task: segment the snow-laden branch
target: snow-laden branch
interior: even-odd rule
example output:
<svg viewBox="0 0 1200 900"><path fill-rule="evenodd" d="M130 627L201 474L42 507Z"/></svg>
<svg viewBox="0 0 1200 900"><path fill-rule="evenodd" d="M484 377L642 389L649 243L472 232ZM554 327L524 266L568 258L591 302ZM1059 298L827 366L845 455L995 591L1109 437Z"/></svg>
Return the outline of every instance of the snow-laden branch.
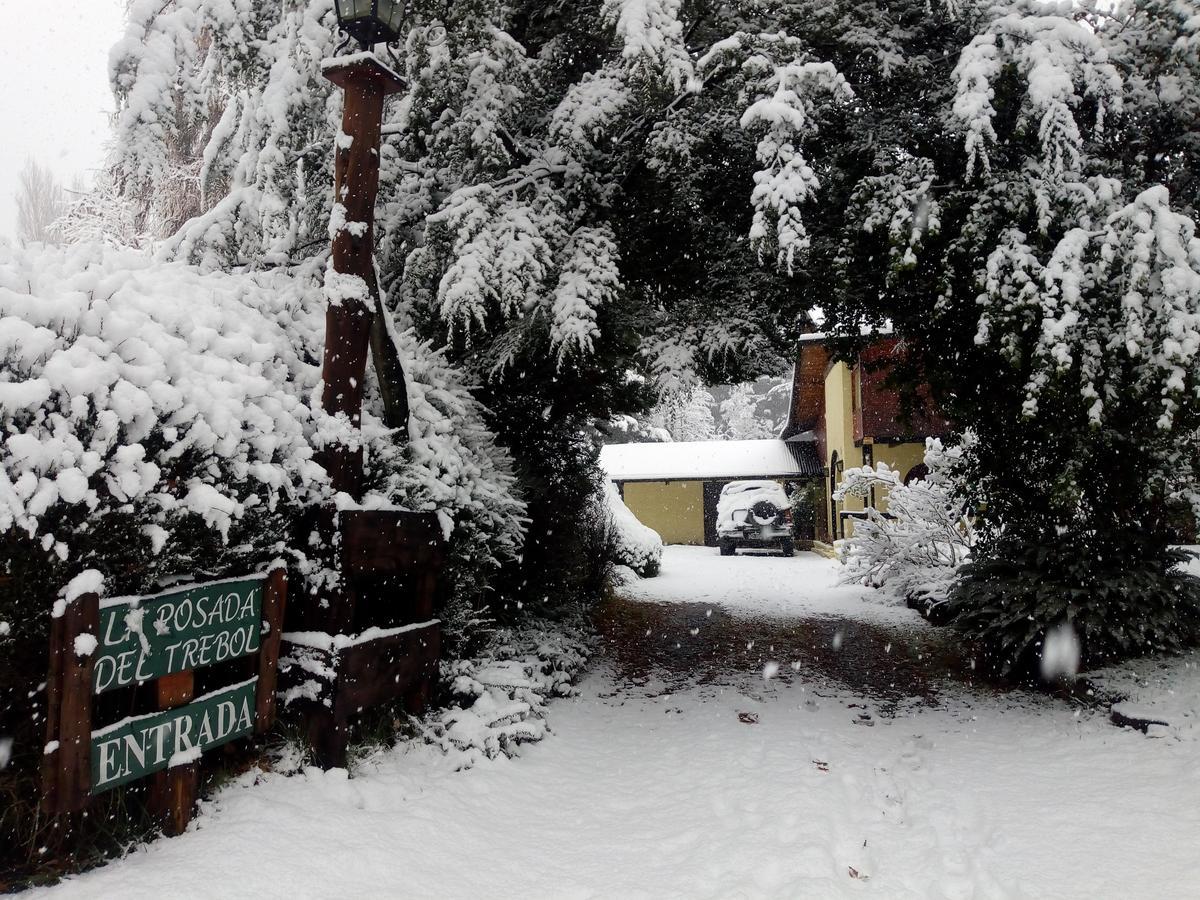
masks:
<svg viewBox="0 0 1200 900"><path fill-rule="evenodd" d="M1044 263L1019 230L1009 230L987 260L984 289L977 301L983 309L976 340L982 346L998 338L998 350L1014 367L1030 366L1024 415L1037 416L1043 394L1065 377L1087 405L1087 416L1094 425L1105 423L1107 407L1136 393L1162 405L1158 427L1169 430L1187 393L1196 390L1195 373L1200 361L1200 245L1193 220L1172 210L1167 188L1157 185L1113 213L1099 230L1071 229L1057 243ZM1117 354L1126 364L1114 367L1109 360Z"/></svg>
<svg viewBox="0 0 1200 900"><path fill-rule="evenodd" d="M1005 68L1012 67L1024 83L1017 127L1038 135L1041 176L1054 182L1081 172L1085 140L1077 117L1084 97L1095 103L1094 128L1102 129L1107 111L1119 111L1122 103L1122 78L1109 60L1102 38L1076 21L1072 3L1045 3L1022 0L996 18L962 52L953 75L958 87L951 114L963 129L968 177L978 169L990 173L993 149L1005 136L998 136L995 127L997 112L994 103L997 82Z"/></svg>
<svg viewBox="0 0 1200 900"><path fill-rule="evenodd" d="M566 247L552 303L553 316L550 327L551 345L557 354L559 369L569 357L584 357L591 354L594 340L600 335L597 318L599 307L613 302L622 287L619 272L620 253L612 230L603 227L582 227L573 233Z"/></svg>
<svg viewBox="0 0 1200 900"><path fill-rule="evenodd" d="M755 188L750 196L754 211L750 237L760 256L767 245L775 246L777 264L793 272L796 254L809 248L809 238L801 213L801 207L815 198L820 182L801 150L801 145L818 131L813 113L816 103L827 99L848 100L854 96L850 86L831 63L793 62L776 68L767 83L772 93L755 101L741 117L741 127L751 129L766 125L766 130L757 147L756 155L763 168L754 174Z"/></svg>
<svg viewBox="0 0 1200 900"><path fill-rule="evenodd" d="M603 0L602 14L608 24L613 27L622 46L622 57L631 72L656 78L661 76L677 91L694 78L694 67L684 42L684 29L679 17L682 0Z"/></svg>

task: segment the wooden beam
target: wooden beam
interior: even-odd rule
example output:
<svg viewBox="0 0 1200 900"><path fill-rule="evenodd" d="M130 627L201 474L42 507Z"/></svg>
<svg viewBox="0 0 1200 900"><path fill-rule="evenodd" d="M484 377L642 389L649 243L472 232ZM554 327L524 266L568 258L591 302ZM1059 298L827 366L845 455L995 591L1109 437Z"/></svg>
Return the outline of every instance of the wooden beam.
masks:
<svg viewBox="0 0 1200 900"><path fill-rule="evenodd" d="M48 684L47 742L42 764L43 786L43 806L51 815L81 811L91 797L91 766L92 690L93 652L77 653L76 638L85 635L97 638L99 630L99 596L89 592L66 604L61 614L52 620Z"/></svg>
<svg viewBox="0 0 1200 900"><path fill-rule="evenodd" d="M333 714L336 719L344 721L361 710L391 700L407 696L422 683L436 680L440 646L440 623L433 624L355 645L340 651L338 663L338 682Z"/></svg>
<svg viewBox="0 0 1200 900"><path fill-rule="evenodd" d="M150 809L160 818L165 833L170 836L182 834L191 820L198 793L199 768L197 762L190 762L153 773L149 801ZM194 699L194 672L190 670L161 677L155 683L158 710L174 709L187 704Z"/></svg>
<svg viewBox="0 0 1200 900"><path fill-rule="evenodd" d="M279 657L287 591L287 577L286 568L279 566L271 571L264 586L262 619L269 629L261 638L259 658L256 706L255 732L261 734L267 731L274 722L277 708L276 695Z"/></svg>

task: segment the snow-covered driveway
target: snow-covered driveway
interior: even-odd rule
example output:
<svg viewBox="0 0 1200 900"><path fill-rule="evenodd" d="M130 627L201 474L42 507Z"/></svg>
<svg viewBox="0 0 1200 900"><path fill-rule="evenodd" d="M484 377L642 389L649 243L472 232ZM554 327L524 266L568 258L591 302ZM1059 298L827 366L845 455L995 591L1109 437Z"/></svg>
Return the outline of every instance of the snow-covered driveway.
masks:
<svg viewBox="0 0 1200 900"><path fill-rule="evenodd" d="M921 626L922 618L907 607L882 604L874 593L851 586L839 585L836 580L837 564L815 553L801 552L789 559L766 551L759 552L740 550L734 557L721 557L715 548L672 545L665 548L660 575L654 578L642 580L628 586L624 593L631 598L660 603L706 603L720 606L738 618L844 617L879 624Z"/></svg>
<svg viewBox="0 0 1200 900"><path fill-rule="evenodd" d="M601 616L606 646L575 698L552 706L553 735L515 760L491 761L464 772L432 748L407 746L369 760L349 780L343 772L246 776L211 800L187 836L163 841L54 889L55 897L671 897L1160 897L1195 897L1200 883L1200 755L1193 731L1157 740L1114 728L1100 715L1076 712L1058 701L924 681L910 700L903 681L886 676L890 658L924 658L925 627L902 610L878 608L854 589L833 587L833 564L813 557L720 559L714 551L670 547L661 580L639 584ZM884 651L884 675L849 688L824 660L861 645ZM748 628L756 634L733 653Z"/></svg>

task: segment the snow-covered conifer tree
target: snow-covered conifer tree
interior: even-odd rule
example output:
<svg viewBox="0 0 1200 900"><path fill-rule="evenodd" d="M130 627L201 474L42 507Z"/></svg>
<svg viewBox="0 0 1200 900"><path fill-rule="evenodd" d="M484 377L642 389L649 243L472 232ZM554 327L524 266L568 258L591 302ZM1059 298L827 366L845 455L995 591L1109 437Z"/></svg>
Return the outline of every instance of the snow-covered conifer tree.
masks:
<svg viewBox="0 0 1200 900"><path fill-rule="evenodd" d="M1119 65L1135 58L1103 11L1085 28L1068 6L1016 5L993 18L959 57L953 119L963 127L967 182L978 186L962 234L951 243L950 259L975 257L977 324L973 355L994 374L976 418L979 441L967 457L979 495L987 502L983 544L954 599L962 622L988 640L998 666L1027 665L1046 626L1071 621L1092 660L1172 645L1196 633L1200 593L1193 582L1170 573L1176 558L1167 550L1169 509L1194 502L1200 396L1195 360L1200 334L1200 264L1192 219L1173 207L1167 186L1143 180L1148 170L1131 168L1111 149L1126 141L1140 142L1146 122L1144 88L1128 94ZM971 301L965 290L958 300L944 296L942 311L956 314ZM1018 619L997 615L995 603L1028 613ZM1071 600L1084 584L1091 600ZM1093 560L1087 571L1077 568L1081 557Z"/></svg>
<svg viewBox="0 0 1200 900"><path fill-rule="evenodd" d="M675 441L700 441L716 439L718 435L713 410L715 399L707 388L697 385L686 391L668 395L652 410L648 420L651 427L664 429Z"/></svg>
<svg viewBox="0 0 1200 900"><path fill-rule="evenodd" d="M733 386L728 397L719 404L720 413L724 423L726 436L730 439L739 440L749 440L764 439L776 436L778 431L773 422L763 417L759 411L759 399L752 384L741 384Z"/></svg>

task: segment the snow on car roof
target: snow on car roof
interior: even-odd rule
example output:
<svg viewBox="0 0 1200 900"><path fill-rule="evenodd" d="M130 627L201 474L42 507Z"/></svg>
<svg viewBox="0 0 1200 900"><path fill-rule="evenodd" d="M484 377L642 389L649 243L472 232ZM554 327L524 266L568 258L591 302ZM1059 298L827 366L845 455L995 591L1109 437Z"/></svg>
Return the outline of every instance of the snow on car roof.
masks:
<svg viewBox="0 0 1200 900"><path fill-rule="evenodd" d="M783 487L777 481L763 480L744 480L730 482L725 485L722 490L722 495L728 495L738 493L743 493L749 491L783 491Z"/></svg>
<svg viewBox="0 0 1200 900"><path fill-rule="evenodd" d="M612 481L773 477L798 477L820 475L821 469L814 443L765 439L760 440L609 444L601 448L600 466Z"/></svg>

